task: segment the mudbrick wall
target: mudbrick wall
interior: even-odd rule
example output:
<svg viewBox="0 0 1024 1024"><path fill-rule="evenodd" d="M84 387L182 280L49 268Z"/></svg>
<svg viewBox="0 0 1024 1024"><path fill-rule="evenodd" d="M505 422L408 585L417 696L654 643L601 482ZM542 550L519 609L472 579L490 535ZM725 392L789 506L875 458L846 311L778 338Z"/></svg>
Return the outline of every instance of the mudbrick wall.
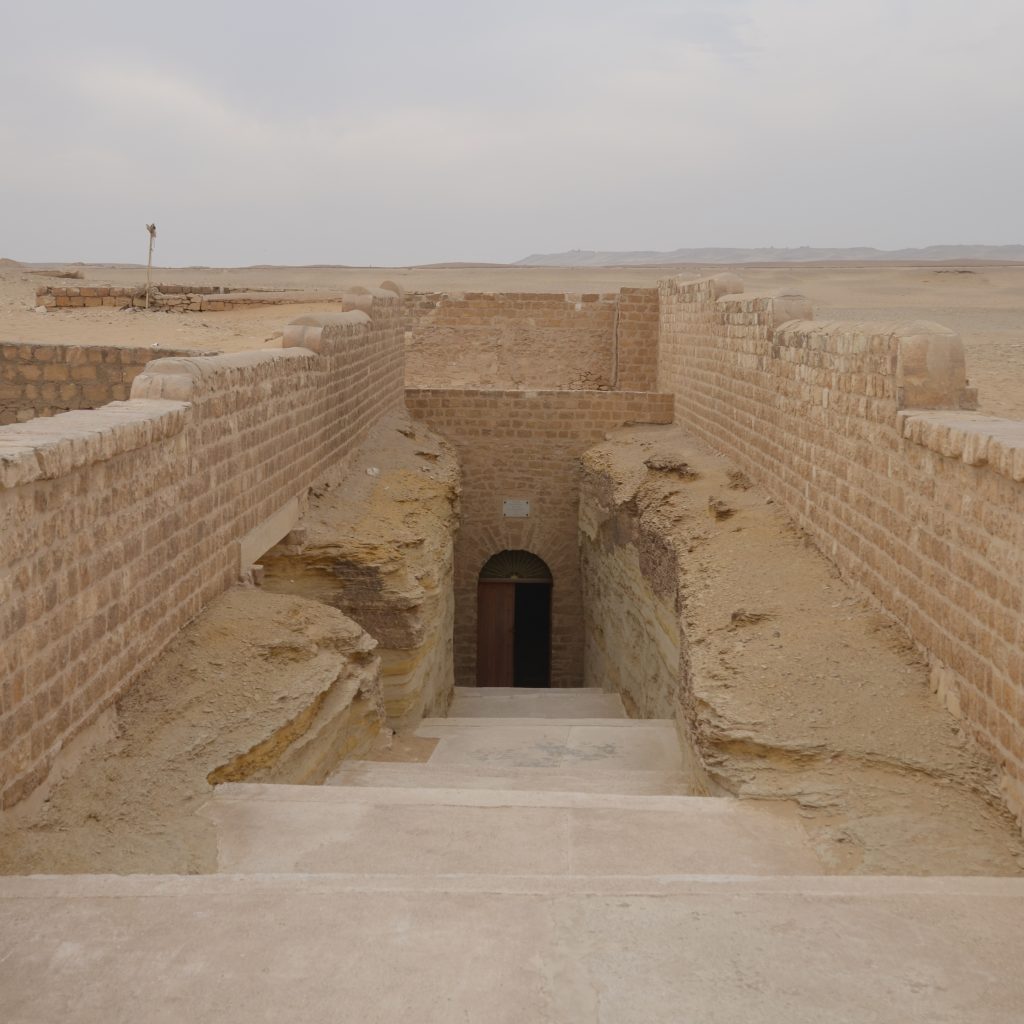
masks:
<svg viewBox="0 0 1024 1024"><path fill-rule="evenodd" d="M656 369L658 290L632 288L607 294L499 293L411 293L405 298L408 323L407 354L407 384L411 387L434 387L652 390Z"/></svg>
<svg viewBox="0 0 1024 1024"><path fill-rule="evenodd" d="M202 354L186 350L161 350L157 353L151 348L103 346L77 346L68 344L36 342L0 342L0 425L27 421L33 418L79 409L92 409L109 402L128 399L132 381L155 356L185 356Z"/></svg>
<svg viewBox="0 0 1024 1024"><path fill-rule="evenodd" d="M1018 814L1024 811L1024 423L971 414L973 397L966 384L962 344L954 334L934 324L814 323L806 300L799 297L746 297L737 278L723 276L696 282L662 281L658 387L675 395L679 421L731 459L771 493L831 559L907 629L930 659L932 684L949 707L1002 763L1008 801Z"/></svg>
<svg viewBox="0 0 1024 1024"><path fill-rule="evenodd" d="M360 310L340 315L305 338L306 347L223 356L158 359L133 381L131 399L90 411L71 412L0 429L0 804L11 805L41 781L63 744L98 715L150 665L180 628L294 525L309 485L352 450L381 416L400 405L403 397L403 347L400 300L390 291L373 293L370 316Z"/></svg>
<svg viewBox="0 0 1024 1024"><path fill-rule="evenodd" d="M504 550L527 550L544 559L553 574L551 685L577 686L582 684L583 632L578 543L580 455L610 430L628 423L671 423L674 414L671 396L655 393L412 389L407 391L408 411L454 445L462 470L462 517L455 547L455 684L476 685L476 646L477 588L481 568L491 556ZM503 500L530 501L528 518L505 517Z"/></svg>

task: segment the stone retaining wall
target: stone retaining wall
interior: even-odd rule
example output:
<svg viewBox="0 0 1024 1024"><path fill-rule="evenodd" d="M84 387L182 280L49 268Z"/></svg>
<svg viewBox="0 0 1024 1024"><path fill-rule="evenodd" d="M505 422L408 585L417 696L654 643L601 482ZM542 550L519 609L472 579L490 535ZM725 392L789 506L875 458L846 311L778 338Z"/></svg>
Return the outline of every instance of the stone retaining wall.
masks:
<svg viewBox="0 0 1024 1024"><path fill-rule="evenodd" d="M725 275L697 282L662 281L658 387L675 394L678 420L733 460L774 496L850 579L862 585L882 607L906 627L931 661L933 686L1004 767L1008 800L1018 814L1024 811L1024 422L992 419L968 411L975 399L967 387L962 344L952 332L933 324L814 323L805 299L791 296L746 297L738 279Z"/></svg>
<svg viewBox="0 0 1024 1024"><path fill-rule="evenodd" d="M516 293L411 293L405 298L408 323L407 356L407 383L409 387L528 388L588 390L652 390L656 368L658 290L632 288L608 294Z"/></svg>
<svg viewBox="0 0 1024 1024"><path fill-rule="evenodd" d="M0 428L0 806L12 805L43 779L60 747L130 686L204 604L233 584L242 569L291 529L310 484L346 456L383 414L403 399L403 345L400 301L393 292L379 291L372 294L370 316L359 310L336 317L309 348L155 360L134 380L130 400Z"/></svg>
<svg viewBox="0 0 1024 1024"><path fill-rule="evenodd" d="M477 588L480 569L491 556L504 550L528 550L544 560L553 573L551 686L582 686L583 628L578 545L580 455L610 430L630 423L672 423L673 403L670 395L632 392L409 389L406 394L409 411L454 445L462 470L462 520L455 547L455 684L476 685L476 648ZM529 518L507 518L503 513L504 498L530 501Z"/></svg>

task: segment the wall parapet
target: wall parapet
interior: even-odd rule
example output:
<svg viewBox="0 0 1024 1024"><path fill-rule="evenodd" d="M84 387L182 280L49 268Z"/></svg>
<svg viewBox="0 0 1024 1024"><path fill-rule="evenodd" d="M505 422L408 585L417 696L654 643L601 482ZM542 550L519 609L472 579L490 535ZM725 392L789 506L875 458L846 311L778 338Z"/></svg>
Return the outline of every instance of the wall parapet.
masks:
<svg viewBox="0 0 1024 1024"><path fill-rule="evenodd" d="M974 414L977 394L968 386L962 342L954 332L932 323L814 322L805 299L792 296L747 296L733 274L691 282L668 280L660 284L659 387L677 395L677 419L762 484L841 570L905 628L930 659L934 689L1004 766L1008 799L1019 816L1024 811L1024 424Z"/></svg>
<svg viewBox="0 0 1024 1024"><path fill-rule="evenodd" d="M42 781L61 747L123 693L151 664L181 627L238 578L243 550L256 556L279 539L274 532L284 510L292 517L310 485L349 455L379 418L402 404L404 394L402 311L397 293L370 294L369 311L326 329L320 353L303 348L155 360L134 379L130 400L0 428L0 765L0 806L10 806ZM266 536L266 547L256 551L253 539Z"/></svg>
<svg viewBox="0 0 1024 1024"><path fill-rule="evenodd" d="M897 427L902 437L945 457L959 460L968 466L985 467L1015 482L1024 482L1024 421L1007 420L976 413L941 410L928 412L907 410L898 414Z"/></svg>

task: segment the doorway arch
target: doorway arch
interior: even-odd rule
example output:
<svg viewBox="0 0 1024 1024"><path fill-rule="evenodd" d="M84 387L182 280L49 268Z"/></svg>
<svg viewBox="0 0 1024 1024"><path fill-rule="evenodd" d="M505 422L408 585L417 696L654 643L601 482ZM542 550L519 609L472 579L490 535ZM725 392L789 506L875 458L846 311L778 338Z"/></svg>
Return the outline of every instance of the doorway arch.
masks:
<svg viewBox="0 0 1024 1024"><path fill-rule="evenodd" d="M478 580L477 611L477 686L549 687L551 655L551 599L553 579L548 565L535 554L522 550L506 550L493 555L482 567Z"/></svg>

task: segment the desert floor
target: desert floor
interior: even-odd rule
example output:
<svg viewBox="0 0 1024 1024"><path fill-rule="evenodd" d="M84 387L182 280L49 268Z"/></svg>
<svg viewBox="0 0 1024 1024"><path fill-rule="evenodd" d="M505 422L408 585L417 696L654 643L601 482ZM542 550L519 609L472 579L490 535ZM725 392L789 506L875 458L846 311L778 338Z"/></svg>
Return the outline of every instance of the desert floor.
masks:
<svg viewBox="0 0 1024 1024"><path fill-rule="evenodd" d="M784 292L804 294L813 302L817 319L933 321L957 330L965 342L970 380L979 390L982 413L1024 420L1024 266L929 266L832 264L767 267L534 268L514 267L390 268L158 268L153 282L206 284L301 291L329 295L354 285L374 286L389 278L412 290L451 291L612 291L623 285L652 285L661 278L678 274L694 277L730 270L740 275L749 294ZM145 283L145 269L78 264L83 281L62 281L32 268L0 260L0 340L56 340L84 344L118 344L234 351L278 345L281 327L299 313L336 308L324 302L250 308L236 312L208 313L123 312L106 308L33 313L35 287L42 284L128 285Z"/></svg>

